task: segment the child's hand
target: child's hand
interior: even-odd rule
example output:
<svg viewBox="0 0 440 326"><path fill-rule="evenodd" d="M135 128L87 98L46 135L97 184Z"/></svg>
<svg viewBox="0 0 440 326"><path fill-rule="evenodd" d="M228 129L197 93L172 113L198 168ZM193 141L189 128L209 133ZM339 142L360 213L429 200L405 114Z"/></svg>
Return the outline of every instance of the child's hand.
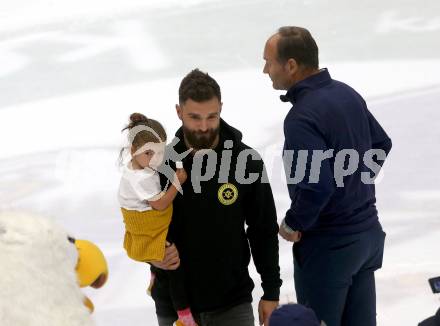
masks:
<svg viewBox="0 0 440 326"><path fill-rule="evenodd" d="M185 182L187 178L187 174L185 170L186 169L180 168L176 170L176 177L177 179L181 186L184 182Z"/></svg>

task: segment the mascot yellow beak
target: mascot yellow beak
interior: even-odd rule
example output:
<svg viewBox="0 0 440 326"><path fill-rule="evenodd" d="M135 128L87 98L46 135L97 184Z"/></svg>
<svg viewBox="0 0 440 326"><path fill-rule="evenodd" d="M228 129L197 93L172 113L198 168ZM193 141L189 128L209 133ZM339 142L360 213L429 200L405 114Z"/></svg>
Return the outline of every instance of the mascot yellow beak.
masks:
<svg viewBox="0 0 440 326"><path fill-rule="evenodd" d="M78 260L76 269L78 280L80 287L85 287L90 286L94 288L99 288L103 286L107 280L108 276L108 268L106 260L101 250L96 245L89 241L76 239L74 242L78 252ZM92 313L94 309L94 304L85 296L84 303Z"/></svg>

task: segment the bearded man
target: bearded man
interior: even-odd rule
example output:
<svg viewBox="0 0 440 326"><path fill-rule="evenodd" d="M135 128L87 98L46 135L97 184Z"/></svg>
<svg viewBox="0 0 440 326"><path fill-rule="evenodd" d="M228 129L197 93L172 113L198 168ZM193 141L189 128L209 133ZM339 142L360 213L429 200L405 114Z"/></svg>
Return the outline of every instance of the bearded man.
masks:
<svg viewBox="0 0 440 326"><path fill-rule="evenodd" d="M177 114L183 125L175 134L180 141L172 147L176 154L189 153L183 159L183 166L188 174L188 179L182 186L183 194L178 194L173 203L174 207L169 238L173 239L174 244L168 248L163 262L154 264L152 271L156 276L151 295L155 301L159 326L170 326L178 319L170 297L168 280L164 271L182 266L185 276L185 287L192 312L199 326L209 325L224 326L255 326L255 320L251 303L254 284L249 274L248 267L252 256L262 282L263 295L259 303L259 314L260 324L268 325L268 318L278 304L281 282L280 278L277 217L271 188L266 176L263 162L256 151L242 143L242 134L220 118L222 107L220 87L214 79L197 68L184 77L179 88L179 103L176 107Z"/></svg>

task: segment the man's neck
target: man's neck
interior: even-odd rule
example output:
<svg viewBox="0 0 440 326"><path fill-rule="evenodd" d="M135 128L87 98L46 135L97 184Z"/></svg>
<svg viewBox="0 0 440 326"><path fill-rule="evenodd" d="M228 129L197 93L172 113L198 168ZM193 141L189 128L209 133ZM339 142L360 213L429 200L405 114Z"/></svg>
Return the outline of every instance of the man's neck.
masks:
<svg viewBox="0 0 440 326"><path fill-rule="evenodd" d="M303 69L298 72L298 76L295 78L294 78L293 82L289 88L293 87L294 86L298 83L310 77L319 73L320 73L321 70L319 69Z"/></svg>

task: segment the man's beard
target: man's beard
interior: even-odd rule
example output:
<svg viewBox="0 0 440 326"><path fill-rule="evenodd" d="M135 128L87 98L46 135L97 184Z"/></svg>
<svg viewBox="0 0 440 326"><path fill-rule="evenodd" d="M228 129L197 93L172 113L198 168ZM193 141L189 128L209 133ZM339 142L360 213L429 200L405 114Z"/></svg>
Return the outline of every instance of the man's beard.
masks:
<svg viewBox="0 0 440 326"><path fill-rule="evenodd" d="M183 131L185 139L189 145L196 150L207 149L212 148L214 143L216 139L219 134L219 126L214 129L209 129L205 132L195 131L189 129L184 126L182 126Z"/></svg>

